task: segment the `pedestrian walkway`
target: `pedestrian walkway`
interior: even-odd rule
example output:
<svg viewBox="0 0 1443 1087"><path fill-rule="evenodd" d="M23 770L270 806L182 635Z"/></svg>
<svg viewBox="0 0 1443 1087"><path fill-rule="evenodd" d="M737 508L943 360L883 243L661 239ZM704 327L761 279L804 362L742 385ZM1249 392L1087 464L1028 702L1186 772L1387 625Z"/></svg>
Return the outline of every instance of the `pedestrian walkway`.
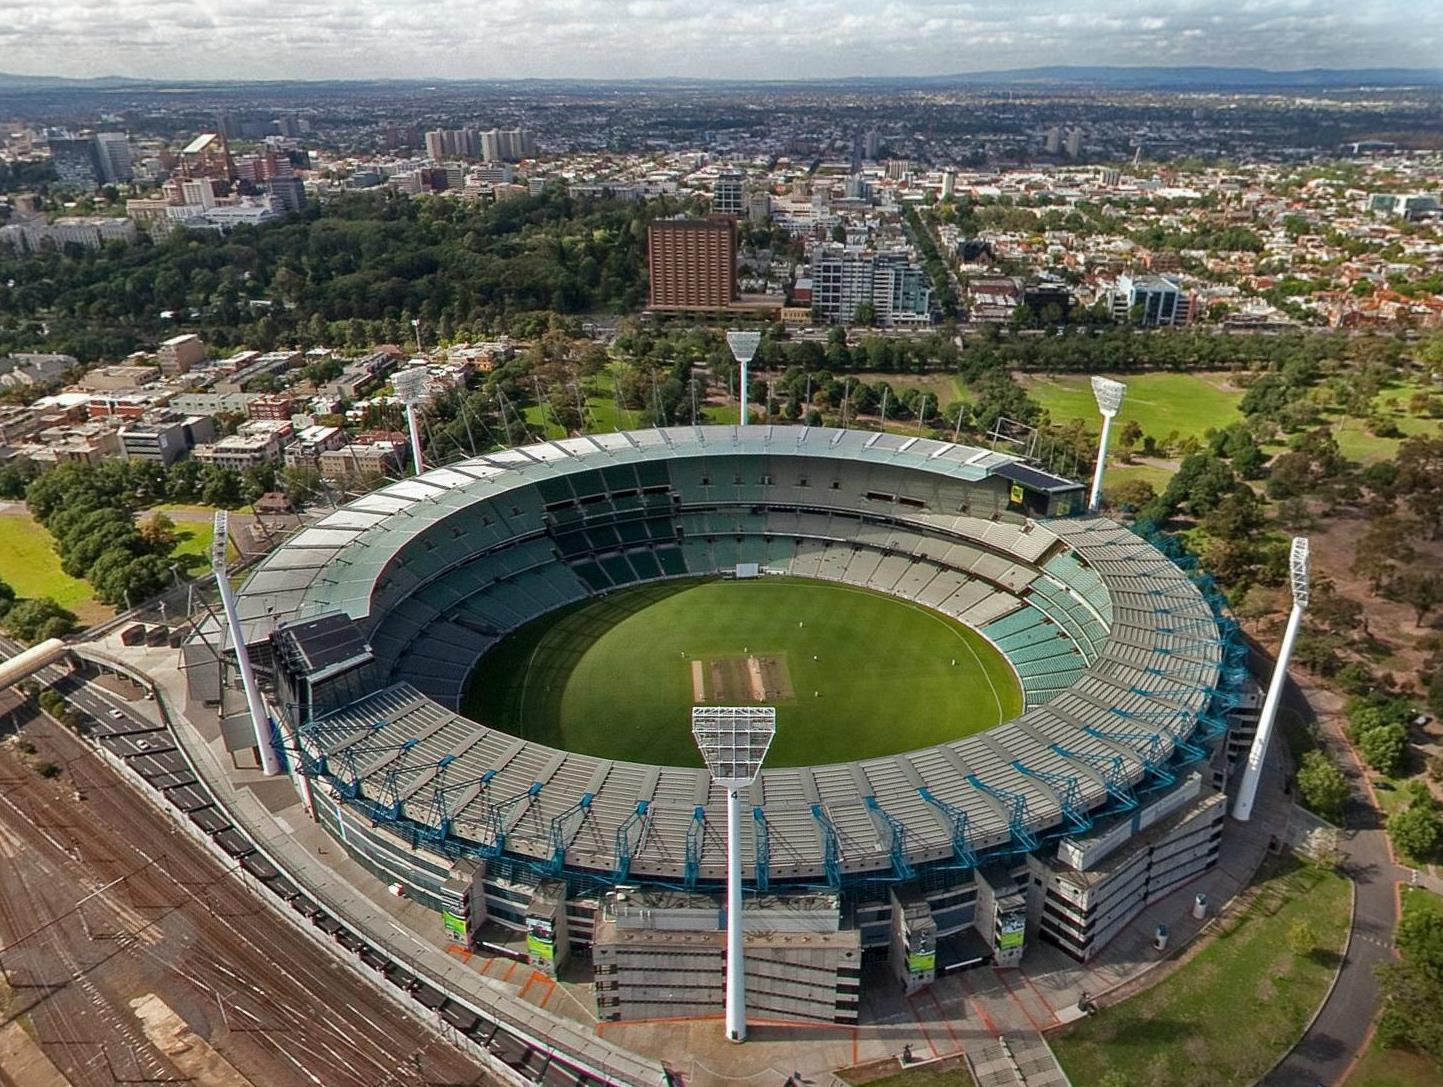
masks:
<svg viewBox="0 0 1443 1087"><path fill-rule="evenodd" d="M968 1062L978 1087L1069 1087L1069 1081L1042 1035L1036 1032L1018 1032L989 1040L968 1053Z"/></svg>

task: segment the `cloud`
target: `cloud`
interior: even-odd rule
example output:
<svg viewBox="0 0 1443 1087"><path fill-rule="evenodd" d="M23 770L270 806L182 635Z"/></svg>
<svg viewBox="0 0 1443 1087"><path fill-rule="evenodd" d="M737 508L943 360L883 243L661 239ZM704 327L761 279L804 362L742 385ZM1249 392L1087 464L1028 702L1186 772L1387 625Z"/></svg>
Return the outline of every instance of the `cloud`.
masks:
<svg viewBox="0 0 1443 1087"><path fill-rule="evenodd" d="M1050 64L1210 64L1273 67L1436 66L1443 55L1443 22L1418 10L1441 2L1423 0L1405 15L1394 0L1180 0L1140 9L1133 0L1101 0L1064 9L1053 0L1014 0L1006 4L936 0L770 0L764 5L723 5L690 0L251 0L57 0L13 6L0 28L0 69L28 74L117 75L192 79L413 77L424 78L727 76L754 78L821 78L855 75L915 75Z"/></svg>

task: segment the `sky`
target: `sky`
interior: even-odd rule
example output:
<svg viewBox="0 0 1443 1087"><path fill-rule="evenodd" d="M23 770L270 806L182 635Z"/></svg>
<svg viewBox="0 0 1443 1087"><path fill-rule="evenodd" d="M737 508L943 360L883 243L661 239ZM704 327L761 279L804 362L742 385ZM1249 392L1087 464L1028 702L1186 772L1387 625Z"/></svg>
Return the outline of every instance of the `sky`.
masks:
<svg viewBox="0 0 1443 1087"><path fill-rule="evenodd" d="M19 74L199 79L358 78L587 78L734 77L759 79L929 75L1053 64L1256 66L1270 68L1443 67L1443 0L910 0L405 0L0 0L0 71Z"/></svg>

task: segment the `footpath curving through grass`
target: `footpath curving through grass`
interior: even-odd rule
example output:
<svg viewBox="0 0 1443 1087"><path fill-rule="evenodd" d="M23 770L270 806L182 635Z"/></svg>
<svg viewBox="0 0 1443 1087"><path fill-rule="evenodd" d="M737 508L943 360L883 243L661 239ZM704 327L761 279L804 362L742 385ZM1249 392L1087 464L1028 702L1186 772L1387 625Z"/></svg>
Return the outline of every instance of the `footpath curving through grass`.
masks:
<svg viewBox="0 0 1443 1087"><path fill-rule="evenodd" d="M777 734L766 764L773 767L808 765L880 756L919 748L987 729L1021 713L1021 692L1011 668L980 634L940 614L890 596L848 586L796 578L769 577L743 581L712 579L669 581L625 589L543 618L519 630L480 661L463 704L463 712L486 724L562 749L603 757L668 765L701 766L689 725L699 675L710 702L751 701L744 663L747 657L783 661L782 687L768 692L765 703L777 706ZM714 687L717 675L732 686Z"/></svg>
<svg viewBox="0 0 1443 1087"><path fill-rule="evenodd" d="M1049 1038L1056 1055L1074 1084L1098 1084L1112 1071L1131 1087L1246 1087L1256 1081L1300 1036L1331 985L1350 922L1349 881L1335 872L1290 860L1267 863L1252 887L1255 898L1243 914L1224 923L1224 929L1184 965L1154 987ZM1316 938L1316 951L1298 956L1290 949L1289 932L1298 921L1308 924Z"/></svg>
<svg viewBox="0 0 1443 1087"><path fill-rule="evenodd" d="M1388 1049L1379 1045L1375 1035L1358 1065L1345 1082L1344 1087L1434 1087L1443 1082L1443 1069L1430 1058L1408 1050ZM1443 897L1424 889L1406 888L1401 891L1402 916L1424 913L1443 914Z"/></svg>

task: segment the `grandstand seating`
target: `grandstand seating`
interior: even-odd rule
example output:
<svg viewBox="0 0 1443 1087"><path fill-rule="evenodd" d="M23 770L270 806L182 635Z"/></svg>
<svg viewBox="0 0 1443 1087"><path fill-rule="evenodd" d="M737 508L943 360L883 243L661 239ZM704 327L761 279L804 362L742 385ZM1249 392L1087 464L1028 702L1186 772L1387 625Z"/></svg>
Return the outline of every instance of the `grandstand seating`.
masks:
<svg viewBox="0 0 1443 1087"><path fill-rule="evenodd" d="M1027 709L1017 720L949 744L851 765L766 770L749 791L744 852L754 862L765 832L772 879L817 880L830 847L842 873L874 873L892 866L885 813L905 825L908 862L948 861L961 849L999 848L1060 824L1063 784L1085 808L1107 802L1100 766L1115 764L1114 784L1140 781L1184 739L1209 702L1221 660L1216 622L1201 594L1157 550L1112 522L1097 518L1027 520L1006 510L1006 486L990 486L988 472L1010 459L990 452L895 436L803 428L670 429L571 439L492 454L384 487L303 531L267 558L239 595L248 635L264 636L280 619L342 609L362 620L388 685L305 729L302 746L344 793L419 827L441 828L485 847L501 836L508 855L551 863L559 819L584 793L593 796L584 818L566 823L565 863L594 871L673 880L683 877L696 807L707 813L697 869L702 879L721 878L724 797L703 771L610 762L534 745L470 722L452 712L473 662L509 631L556 608L623 586L664 577L730 575L741 562L769 573L834 580L904 597L973 625L1005 653L1022 682Z"/></svg>

